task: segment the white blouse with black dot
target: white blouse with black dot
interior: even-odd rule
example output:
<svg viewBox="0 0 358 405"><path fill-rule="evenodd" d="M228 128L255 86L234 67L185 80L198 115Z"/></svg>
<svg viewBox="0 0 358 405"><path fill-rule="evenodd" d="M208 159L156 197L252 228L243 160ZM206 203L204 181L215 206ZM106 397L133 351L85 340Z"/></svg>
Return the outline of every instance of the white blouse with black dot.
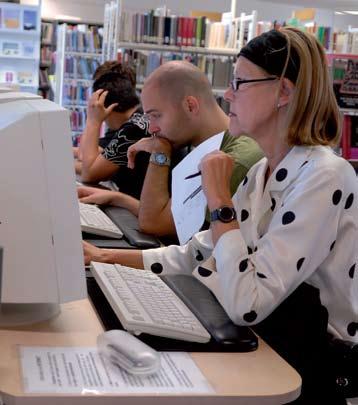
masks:
<svg viewBox="0 0 358 405"><path fill-rule="evenodd" d="M301 147L292 148L272 174L264 188L264 176L267 169L267 158L263 159L252 167L232 199L237 212L240 229L227 232L222 235L213 250L210 230L196 234L188 244L144 251L143 255L145 268L163 274L184 272L191 273L211 289L235 323L245 325L252 325L264 319L289 295L304 281L319 289L322 304L327 308L329 315L329 329L336 337L358 342L358 179L350 164L338 156L328 147ZM211 255L215 258L217 271L211 271L199 265Z"/></svg>

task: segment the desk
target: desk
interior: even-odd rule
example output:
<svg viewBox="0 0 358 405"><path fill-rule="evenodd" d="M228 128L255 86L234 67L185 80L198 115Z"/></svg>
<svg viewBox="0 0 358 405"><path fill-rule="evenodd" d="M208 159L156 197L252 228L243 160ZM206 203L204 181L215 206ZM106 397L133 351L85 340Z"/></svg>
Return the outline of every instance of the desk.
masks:
<svg viewBox="0 0 358 405"><path fill-rule="evenodd" d="M270 404L274 405L290 402L299 396L301 380L299 374L260 339L258 351L247 353L191 353L192 357L216 392L212 395L178 396L163 394L154 395L112 394L101 396L85 395L85 396L29 394L23 394L20 372L20 364L17 352L17 345L64 346L94 346L96 342L96 336L104 330L90 302L86 299L62 305L62 310L60 315L49 321L30 326L0 330L0 392L5 405L55 405L66 404L143 405L157 405L198 404L202 405L223 404Z"/></svg>

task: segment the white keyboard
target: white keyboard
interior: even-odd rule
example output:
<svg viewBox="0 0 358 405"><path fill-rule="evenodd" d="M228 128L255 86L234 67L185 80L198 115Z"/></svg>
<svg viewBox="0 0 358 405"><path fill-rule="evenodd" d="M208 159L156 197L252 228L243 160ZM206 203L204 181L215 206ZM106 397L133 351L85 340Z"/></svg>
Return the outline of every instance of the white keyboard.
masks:
<svg viewBox="0 0 358 405"><path fill-rule="evenodd" d="M121 239L123 236L122 232L102 210L95 205L86 204L79 202L81 226L82 231L102 236L105 236L117 239Z"/></svg>
<svg viewBox="0 0 358 405"><path fill-rule="evenodd" d="M105 296L125 329L135 334L145 333L182 340L204 343L210 341L210 335L195 316L172 290L156 275L149 271L135 269L119 265L92 262L92 273Z"/></svg>

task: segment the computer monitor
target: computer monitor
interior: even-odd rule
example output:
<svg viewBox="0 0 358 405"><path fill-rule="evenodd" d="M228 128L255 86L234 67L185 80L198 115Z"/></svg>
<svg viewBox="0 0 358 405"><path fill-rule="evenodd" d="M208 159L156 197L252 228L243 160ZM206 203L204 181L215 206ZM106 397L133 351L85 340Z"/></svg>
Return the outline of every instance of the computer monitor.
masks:
<svg viewBox="0 0 358 405"><path fill-rule="evenodd" d="M5 325L30 323L50 318L59 312L59 304L87 297L81 238L80 219L75 184L74 163L72 153L68 111L53 103L33 94L13 92L2 92L0 96L0 246L3 250L3 257L0 275L0 325Z"/></svg>

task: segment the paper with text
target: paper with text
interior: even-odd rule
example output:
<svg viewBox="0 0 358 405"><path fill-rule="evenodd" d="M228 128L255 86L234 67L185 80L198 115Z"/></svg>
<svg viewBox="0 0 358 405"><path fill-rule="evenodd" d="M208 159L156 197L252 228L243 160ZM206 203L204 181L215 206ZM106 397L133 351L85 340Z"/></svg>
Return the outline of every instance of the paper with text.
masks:
<svg viewBox="0 0 358 405"><path fill-rule="evenodd" d="M174 220L179 241L181 245L185 244L195 233L199 231L205 221L205 217L207 202L204 194L201 188L201 175L190 179L184 178L199 171L198 167L201 160L205 155L215 150L219 150L225 133L223 132L210 138L199 145L191 152L173 169L172 176L172 199L171 208Z"/></svg>
<svg viewBox="0 0 358 405"><path fill-rule="evenodd" d="M25 393L56 393L60 394L69 393L89 394L116 393L210 393L214 392L205 378L188 353L180 352L161 352L161 369L156 373L149 376L137 376L128 373L99 355L96 347L59 347L19 346L24 388Z"/></svg>

